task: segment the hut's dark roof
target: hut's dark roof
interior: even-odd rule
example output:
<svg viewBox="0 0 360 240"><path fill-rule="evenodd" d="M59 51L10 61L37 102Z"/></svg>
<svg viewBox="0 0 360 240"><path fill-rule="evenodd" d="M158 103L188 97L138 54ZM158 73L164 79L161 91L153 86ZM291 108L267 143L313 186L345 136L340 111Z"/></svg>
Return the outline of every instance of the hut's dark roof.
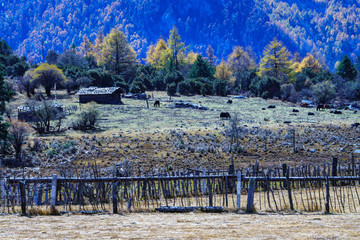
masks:
<svg viewBox="0 0 360 240"><path fill-rule="evenodd" d="M76 94L79 95L105 95L112 94L121 89L118 87L112 87L102 88L94 87L91 87L87 88L83 88L79 90Z"/></svg>

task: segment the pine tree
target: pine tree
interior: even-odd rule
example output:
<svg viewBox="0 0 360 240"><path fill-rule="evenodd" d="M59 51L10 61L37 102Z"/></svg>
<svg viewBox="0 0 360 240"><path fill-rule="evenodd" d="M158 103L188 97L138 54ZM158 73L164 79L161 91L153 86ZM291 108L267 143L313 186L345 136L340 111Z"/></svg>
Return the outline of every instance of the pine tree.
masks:
<svg viewBox="0 0 360 240"><path fill-rule="evenodd" d="M242 47L236 46L233 51L229 56L227 61L230 68L233 73L235 74L238 72L245 71L255 67L254 60L250 55L249 52L245 51L244 50Z"/></svg>
<svg viewBox="0 0 360 240"><path fill-rule="evenodd" d="M189 72L189 77L192 78L202 77L207 78L213 78L214 72L214 67L210 65L207 61L203 59L201 55L198 55L197 58Z"/></svg>
<svg viewBox="0 0 360 240"><path fill-rule="evenodd" d="M221 61L221 62L216 68L215 78L220 79L226 80L228 82L230 81L232 74L232 73L229 68L227 64L223 61Z"/></svg>
<svg viewBox="0 0 360 240"><path fill-rule="evenodd" d="M260 65L260 71L261 75L265 75L274 77L279 80L283 82L287 80L287 76L290 72L291 61L289 60L290 54L286 47L280 42L275 38L264 50Z"/></svg>
<svg viewBox="0 0 360 240"><path fill-rule="evenodd" d="M163 69L166 65L167 61L168 62L171 55L169 51L168 52L168 47L165 41L161 38L157 41L156 45L150 45L148 50L147 53L146 61L153 66L158 69Z"/></svg>
<svg viewBox="0 0 360 240"><path fill-rule="evenodd" d="M178 29L177 29L174 24L172 31L171 29L168 41L168 45L170 49L172 54L172 58L174 59L175 63L176 69L179 70L179 63L180 61L178 57L179 57L179 54L183 53L185 50L185 46L184 42L181 41L181 38L178 32Z"/></svg>
<svg viewBox="0 0 360 240"><path fill-rule="evenodd" d="M130 45L129 45L124 33L115 28L104 38L102 46L101 53L101 58L100 64L102 64L111 72L117 75L123 74L129 69L127 68L132 68L137 61L136 59L136 55L134 51Z"/></svg>
<svg viewBox="0 0 360 240"><path fill-rule="evenodd" d="M3 122L3 115L5 112L6 108L5 103L10 101L10 99L13 94L13 93L6 85L2 74L0 71L0 145L3 145L5 141L8 136L8 130L9 124Z"/></svg>
<svg viewBox="0 0 360 240"><path fill-rule="evenodd" d="M357 74L356 68L355 67L347 55L345 55L337 68L337 74L344 78L344 79L352 81L356 78Z"/></svg>
<svg viewBox="0 0 360 240"><path fill-rule="evenodd" d="M295 62L292 67L293 68L295 72L301 72L305 69L308 69L316 73L317 73L323 69L322 65L321 64L313 55L308 53L306 57L299 63L300 62Z"/></svg>
<svg viewBox="0 0 360 240"><path fill-rule="evenodd" d="M206 48L207 59L211 66L215 66L216 55L215 57L214 53L214 49L210 46L212 45L208 45L207 50Z"/></svg>
<svg viewBox="0 0 360 240"><path fill-rule="evenodd" d="M83 42L81 43L80 50L83 55L84 56L88 56L89 54L89 53L93 51L93 47L94 47L92 42L91 42L87 36L88 35L84 35L83 38Z"/></svg>

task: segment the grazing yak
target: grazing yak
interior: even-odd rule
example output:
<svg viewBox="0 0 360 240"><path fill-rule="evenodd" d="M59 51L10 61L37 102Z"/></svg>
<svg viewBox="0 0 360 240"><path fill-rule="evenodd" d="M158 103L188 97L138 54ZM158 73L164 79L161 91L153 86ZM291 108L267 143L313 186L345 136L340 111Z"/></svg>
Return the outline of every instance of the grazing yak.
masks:
<svg viewBox="0 0 360 240"><path fill-rule="evenodd" d="M229 113L227 112L221 112L220 114L220 118L223 119L230 119L231 117Z"/></svg>
<svg viewBox="0 0 360 240"><path fill-rule="evenodd" d="M160 100L155 100L154 105L154 107L160 107Z"/></svg>
<svg viewBox="0 0 360 240"><path fill-rule="evenodd" d="M327 107L326 106L325 104L318 104L316 109L317 111L322 110L323 110Z"/></svg>
<svg viewBox="0 0 360 240"><path fill-rule="evenodd" d="M234 102L230 99L228 99L227 102L227 104L232 104Z"/></svg>

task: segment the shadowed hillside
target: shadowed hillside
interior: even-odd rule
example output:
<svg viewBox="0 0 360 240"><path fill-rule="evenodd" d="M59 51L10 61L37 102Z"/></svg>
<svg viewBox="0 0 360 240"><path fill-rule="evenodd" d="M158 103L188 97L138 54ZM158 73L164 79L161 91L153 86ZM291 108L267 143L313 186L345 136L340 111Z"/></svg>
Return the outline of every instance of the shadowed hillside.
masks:
<svg viewBox="0 0 360 240"><path fill-rule="evenodd" d="M187 1L183 0L138 0L130 1L108 0L62 0L42 1L2 0L0 4L0 38L4 38L20 55L25 55L32 61L41 61L44 53L51 49L62 52L64 48L68 48L73 42L79 46L85 33L93 41L97 32L102 29L106 35L114 27L119 27L124 31L140 58L144 58L148 46L153 43L161 36L167 36L173 25L178 27L183 40L195 51L204 52L208 44L212 45L219 60L230 53L234 45L250 46L257 55L261 55L264 47L275 36L285 44L291 52L299 52L303 57L308 52L316 53L330 68L334 68L334 63L346 53L353 58L359 53L360 21L359 17L360 9L360 1L348 0L343 1L337 0L281 0L226 0L222 1L208 0Z"/></svg>

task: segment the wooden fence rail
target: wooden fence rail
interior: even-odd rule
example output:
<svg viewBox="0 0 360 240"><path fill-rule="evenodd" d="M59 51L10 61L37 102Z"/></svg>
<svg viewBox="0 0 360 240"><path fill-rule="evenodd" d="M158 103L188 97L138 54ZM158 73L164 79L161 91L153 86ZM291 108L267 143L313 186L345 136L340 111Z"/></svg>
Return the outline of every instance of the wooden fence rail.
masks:
<svg viewBox="0 0 360 240"><path fill-rule="evenodd" d="M166 176L103 178L67 178L54 176L50 178L4 178L0 180L0 213L35 213L39 210L53 214L63 211L103 211L117 213L121 211L153 211L157 209L164 211L184 211L196 209L217 209L242 210L247 212L260 211L268 211L272 212L287 211L309 212L313 211L334 212L344 213L349 212L360 212L360 176L332 176L290 177L287 173L284 177L262 176L246 177L239 172L235 174L209 175L177 176Z"/></svg>

